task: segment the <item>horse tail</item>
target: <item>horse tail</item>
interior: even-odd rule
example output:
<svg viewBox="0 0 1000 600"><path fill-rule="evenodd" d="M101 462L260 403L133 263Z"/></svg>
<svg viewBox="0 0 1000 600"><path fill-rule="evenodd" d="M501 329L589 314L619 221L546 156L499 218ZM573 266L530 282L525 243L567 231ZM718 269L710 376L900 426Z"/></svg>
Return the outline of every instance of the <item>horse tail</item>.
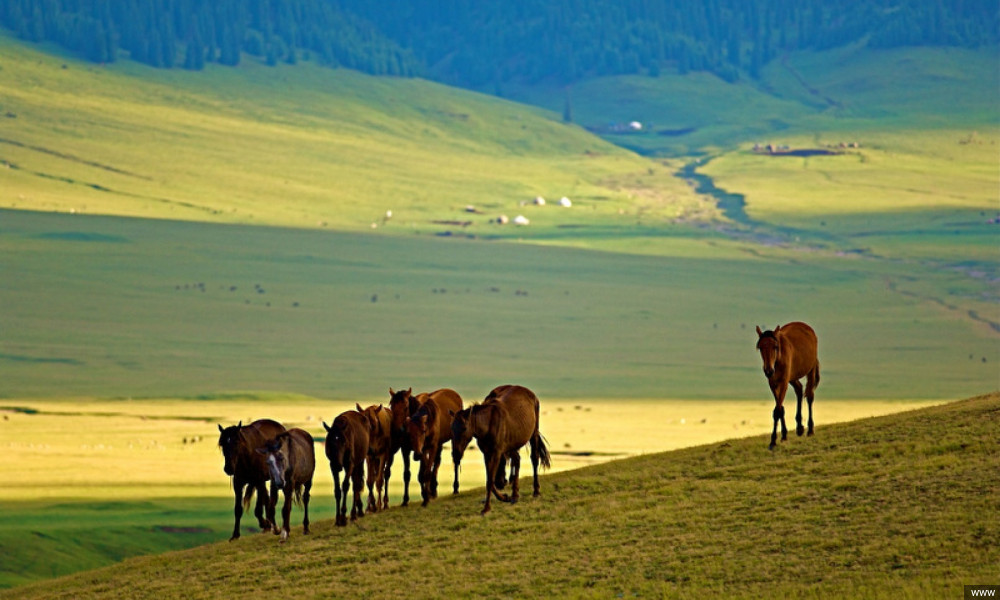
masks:
<svg viewBox="0 0 1000 600"><path fill-rule="evenodd" d="M813 389L817 388L820 381L820 364L818 360L814 366L815 380L814 378Z"/></svg>
<svg viewBox="0 0 1000 600"><path fill-rule="evenodd" d="M296 485L295 484L294 489L293 500L296 506L302 507L303 503L302 500L303 488L303 484L300 483Z"/></svg>
<svg viewBox="0 0 1000 600"><path fill-rule="evenodd" d="M540 433L536 433L535 444L540 464L546 469L551 468L551 459L549 451L546 445L546 440Z"/></svg>
<svg viewBox="0 0 1000 600"><path fill-rule="evenodd" d="M250 507L251 502L255 489L253 485L247 485L244 492L243 502L243 507L244 511L248 511Z"/></svg>

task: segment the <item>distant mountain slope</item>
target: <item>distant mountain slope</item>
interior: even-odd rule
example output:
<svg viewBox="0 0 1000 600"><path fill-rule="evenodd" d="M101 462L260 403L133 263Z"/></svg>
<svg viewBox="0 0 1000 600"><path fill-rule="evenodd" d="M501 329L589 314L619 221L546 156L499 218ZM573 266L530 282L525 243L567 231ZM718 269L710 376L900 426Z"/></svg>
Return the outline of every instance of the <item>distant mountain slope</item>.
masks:
<svg viewBox="0 0 1000 600"><path fill-rule="evenodd" d="M520 204L538 196L571 196L584 211L548 212L552 225L565 218L618 219L631 187L649 185L663 198L663 214L673 217L695 196L667 170L601 140L575 126L561 123L556 115L502 100L417 79L377 78L352 71L322 69L310 64L273 69L249 64L234 70L213 65L204 72L163 71L128 62L103 68L41 52L0 35L3 60L0 72L0 162L0 206L23 209L70 211L178 219L352 229L387 226L419 231L453 229L468 221L484 224L505 213L513 220ZM626 187L619 181L636 172Z"/></svg>
<svg viewBox="0 0 1000 600"><path fill-rule="evenodd" d="M787 51L832 49L860 41L876 48L926 45L975 47L998 43L1000 33L997 4L989 1L883 0L872 2L807 0L791 3L780 0L700 0L695 2L674 0L535 0L468 2L429 0L390 0L374 3L363 0L253 0L114 0L74 2L63 0L9 0L0 6L0 22L25 40L56 42L95 62L115 61L121 49L133 60L159 67L203 68L205 63L239 64L242 51L271 65L315 58L319 63L351 68L374 74L408 75L426 72L441 80L467 88L499 87L508 82L554 80L567 84L584 77L635 74L658 75L664 68L712 72L730 82L746 75L756 79L764 66Z"/></svg>
<svg viewBox="0 0 1000 600"><path fill-rule="evenodd" d="M703 598L708 590L732 598L933 598L960 597L964 585L991 582L1000 558L1000 477L997 470L996 430L1000 423L1000 397L996 393L933 408L819 428L814 438L794 438L768 453L765 439L754 437L662 454L648 455L543 477L540 498L531 498L527 469L523 469L520 504L495 503L490 514L480 517L482 490L437 499L427 507L393 508L338 529L314 501L312 536L301 535L299 508L293 511L294 529L289 543L282 545L271 535L250 536L159 556L129 559L114 566L0 592L2 598L63 598L152 597L170 599L241 597L333 597L397 598L403 589L411 597L656 597ZM313 490L314 497L330 502L330 490ZM482 468L470 455L467 468Z"/></svg>

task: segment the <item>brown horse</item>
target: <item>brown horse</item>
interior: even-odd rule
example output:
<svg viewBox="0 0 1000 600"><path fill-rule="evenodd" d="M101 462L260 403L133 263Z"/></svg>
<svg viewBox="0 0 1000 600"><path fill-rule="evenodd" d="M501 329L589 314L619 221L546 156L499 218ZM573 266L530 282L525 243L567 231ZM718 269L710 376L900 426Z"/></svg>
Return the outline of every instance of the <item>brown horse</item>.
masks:
<svg viewBox="0 0 1000 600"><path fill-rule="evenodd" d="M392 459L392 414L380 404L363 409L356 403L357 411L365 416L369 424L370 439L367 460L367 484L369 495L367 508L369 512L376 512L381 509L388 509L388 480Z"/></svg>
<svg viewBox="0 0 1000 600"><path fill-rule="evenodd" d="M364 465L367 457L370 437L368 421L363 415L353 410L342 413L334 420L332 426L323 425L327 432L326 451L335 485L336 513L336 525L344 527L347 523L346 510L348 497L352 481L354 486L354 496L351 514L351 521L364 516L364 506L360 495L364 484ZM340 471L344 471L343 493L341 488Z"/></svg>
<svg viewBox="0 0 1000 600"><path fill-rule="evenodd" d="M459 394L453 390L445 388L428 394L421 400L415 399L419 405L406 423L406 429L415 458L419 459L418 480L421 486L422 506L426 506L431 498L437 498L437 475L441 460L442 448L445 443L451 440L451 431L452 413L462 410L462 400ZM453 491L456 495L459 489L458 476L458 467L456 463Z"/></svg>
<svg viewBox="0 0 1000 600"><path fill-rule="evenodd" d="M402 506L407 506L409 501L408 489L411 477L410 464L410 455L412 451L409 438L406 431L406 422L428 395L413 396L412 389L394 391L389 387L390 399L389 408L391 415L391 442L390 459L387 464L385 478L387 482L391 474L392 457L397 451L401 451L403 462L403 491Z"/></svg>
<svg viewBox="0 0 1000 600"><path fill-rule="evenodd" d="M776 447L777 426L780 419L782 434L782 441L787 441L787 429L784 417L785 413L783 402L789 384L794 388L797 397L796 430L797 436L802 436L804 432L802 421L802 400L804 394L809 406L808 436L814 435L814 426L812 410L815 390L820 380L820 367L817 357L817 336L810 326L801 322L792 322L782 326L776 326L773 331L762 331L758 325L756 329L758 337L757 346L763 361L763 370L775 400L775 407L772 414L774 423L769 449ZM802 377L806 377L805 390L799 381Z"/></svg>
<svg viewBox="0 0 1000 600"><path fill-rule="evenodd" d="M255 491L257 492L257 500L254 513L263 532L270 531L275 522L275 504L278 490L272 486L271 494L267 495L266 482L271 478L266 460L254 450L286 430L279 422L263 418L243 427L241 420L238 425L225 428L218 426L220 432L219 445L224 457L224 472L231 477L235 496L234 512L235 520L234 529L230 541L240 538L240 520ZM246 486L246 496L242 495Z"/></svg>
<svg viewBox="0 0 1000 600"><path fill-rule="evenodd" d="M472 432L468 426L468 418L469 408L458 412L452 411L452 458L456 468L460 467L465 452L473 438ZM507 457L503 457L494 483L497 489L503 489L506 485L506 469ZM485 398L482 404L488 404L497 401L498 396L512 386L504 385L493 389ZM455 417L462 413L462 418Z"/></svg>
<svg viewBox="0 0 1000 600"><path fill-rule="evenodd" d="M491 508L491 497L495 495L500 501L515 502L519 499L519 488L520 448L529 443L534 475L533 496L539 496L538 464L546 468L551 466L550 455L539 430L539 400L531 390L521 386L501 386L492 391L483 403L458 412L454 417L453 430L458 438L467 440L474 436L483 455L486 469L486 499L482 514L487 513ZM511 495L501 494L496 486L497 472L502 466L505 457L511 460Z"/></svg>
<svg viewBox="0 0 1000 600"><path fill-rule="evenodd" d="M297 503L303 506L304 513L303 524L304 534L309 534L309 525L308 508L315 466L314 440L310 434L301 429L294 428L280 434L257 450L266 460L269 467L272 489L282 489L284 496L282 516L281 542L286 542L290 533L289 521L293 494ZM275 527L275 534L279 533Z"/></svg>

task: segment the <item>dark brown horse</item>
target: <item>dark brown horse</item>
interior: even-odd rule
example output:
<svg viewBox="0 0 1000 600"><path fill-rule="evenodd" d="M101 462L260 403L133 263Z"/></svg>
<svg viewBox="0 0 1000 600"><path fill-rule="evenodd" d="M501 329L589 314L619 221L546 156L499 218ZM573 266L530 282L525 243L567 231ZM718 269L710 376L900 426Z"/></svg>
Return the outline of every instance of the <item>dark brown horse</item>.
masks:
<svg viewBox="0 0 1000 600"><path fill-rule="evenodd" d="M782 434L782 441L787 441L787 429L784 417L785 413L783 404L788 385L792 385L797 397L796 432L800 437L804 432L802 421L802 400L804 394L809 406L808 435L814 435L814 426L812 410L815 390L820 380L820 367L817 357L817 336L810 326L801 322L792 322L782 326L776 326L773 331L762 331L758 325L756 329L758 337L757 346L763 361L763 370L775 400L775 407L772 414L774 423L769 450L776 446L777 426L780 419ZM802 377L806 377L805 390L799 381Z"/></svg>
<svg viewBox="0 0 1000 600"><path fill-rule="evenodd" d="M360 495L364 485L364 466L367 457L370 437L368 421L362 414L352 410L343 413L336 418L331 426L323 425L327 432L326 444L325 448L335 485L336 513L336 525L344 527L347 523L346 512L351 483L354 485L354 495L351 513L351 521L364 516L364 506ZM342 491L340 479L340 471L344 471L344 482Z"/></svg>
<svg viewBox="0 0 1000 600"><path fill-rule="evenodd" d="M272 486L271 495L267 494L266 483L270 478L270 472L265 458L254 451L286 430L279 422L263 418L243 427L241 421L238 425L225 428L219 425L220 436L218 442L224 457L224 472L231 477L235 496L234 512L235 518L234 529L230 541L240 538L240 520L255 491L257 492L257 500L254 512L260 527L265 532L270 531L275 522L275 503L278 489ZM247 492L244 497L244 486Z"/></svg>
<svg viewBox="0 0 1000 600"><path fill-rule="evenodd" d="M491 508L491 498L495 495L500 501L515 502L519 499L519 488L520 448L530 443L530 454L534 472L533 495L539 496L538 464L548 469L551 465L549 452L539 431L539 402L537 396L526 387L509 385L499 387L492 391L484 402L456 413L452 428L455 436L466 444L473 436L484 456L486 471L486 499L482 514L487 513ZM511 495L501 494L496 484L498 470L502 468L504 458L511 460Z"/></svg>
<svg viewBox="0 0 1000 600"><path fill-rule="evenodd" d="M284 496L282 515L281 543L289 538L290 530L289 521L293 496L298 504L303 506L304 513L303 524L304 534L309 534L309 525L308 508L315 466L314 440L310 434L301 429L294 428L280 434L256 451L266 458L269 469L272 489L282 489ZM274 532L278 534L277 527Z"/></svg>
<svg viewBox="0 0 1000 600"><path fill-rule="evenodd" d="M442 448L445 443L451 440L451 430L452 414L462 409L462 400L459 394L453 390L445 388L426 395L419 404L406 423L406 429L415 458L419 459L418 480L421 486L422 506L426 506L431 498L437 498L437 475L441 460ZM458 466L456 463L453 487L453 493L458 493Z"/></svg>
<svg viewBox="0 0 1000 600"><path fill-rule="evenodd" d="M376 512L381 509L388 509L388 480L392 459L392 417L390 411L381 405L372 405L365 409L356 403L357 411L363 415L368 421L370 438L367 460L367 484L369 495L367 508L369 512Z"/></svg>
<svg viewBox="0 0 1000 600"><path fill-rule="evenodd" d="M401 451L403 463L403 489L402 506L407 506L409 501L408 489L411 477L410 462L411 447L409 437L406 431L406 423L428 394L412 395L412 388L395 391L389 388L390 398L389 408L391 415L391 455L386 467L385 480L389 480L391 473L392 457L397 451Z"/></svg>

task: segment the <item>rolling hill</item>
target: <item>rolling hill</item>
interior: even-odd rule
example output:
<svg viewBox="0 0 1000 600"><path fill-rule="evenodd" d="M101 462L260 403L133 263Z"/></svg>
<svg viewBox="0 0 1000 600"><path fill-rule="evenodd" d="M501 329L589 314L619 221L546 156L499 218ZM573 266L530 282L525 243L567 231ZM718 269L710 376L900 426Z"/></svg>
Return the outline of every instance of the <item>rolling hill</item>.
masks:
<svg viewBox="0 0 1000 600"><path fill-rule="evenodd" d="M314 523L311 537L297 529L283 546L272 536L252 536L153 557L132 558L114 566L0 592L0 598L79 598L132 597L184 598L354 595L375 598L397 598L401 590L419 597L509 596L582 597L703 597L707 590L736 598L780 597L936 598L960 595L964 584L992 582L1000 551L996 432L1000 415L1000 396L993 394L928 409L819 428L813 438L794 438L772 453L758 437L629 459L543 477L541 498L524 497L518 505L498 504L487 517L479 517L481 490L438 499L427 508L395 508L337 529L328 518Z"/></svg>

